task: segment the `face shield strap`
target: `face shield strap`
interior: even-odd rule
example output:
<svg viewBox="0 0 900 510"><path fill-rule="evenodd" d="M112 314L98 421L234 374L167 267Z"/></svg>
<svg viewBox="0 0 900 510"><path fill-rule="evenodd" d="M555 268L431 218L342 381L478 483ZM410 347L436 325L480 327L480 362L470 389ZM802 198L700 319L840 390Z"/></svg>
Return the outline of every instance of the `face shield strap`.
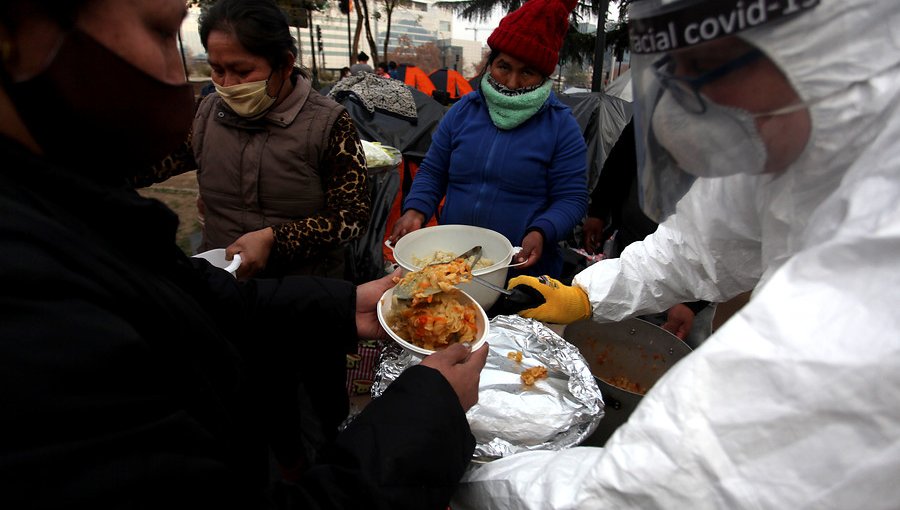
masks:
<svg viewBox="0 0 900 510"><path fill-rule="evenodd" d="M789 114L803 110L808 109L813 106L832 99L845 93L855 87L857 83L868 83L866 82L855 82L846 87L841 88L823 96L804 101L799 102L766 112L750 113L753 118L770 117Z"/></svg>
<svg viewBox="0 0 900 510"><path fill-rule="evenodd" d="M703 2L687 1L672 3L649 2L635 4L630 13L631 20L629 34L632 52L638 54L666 52L684 48L725 37L812 9L819 4L819 0L717 0Z"/></svg>

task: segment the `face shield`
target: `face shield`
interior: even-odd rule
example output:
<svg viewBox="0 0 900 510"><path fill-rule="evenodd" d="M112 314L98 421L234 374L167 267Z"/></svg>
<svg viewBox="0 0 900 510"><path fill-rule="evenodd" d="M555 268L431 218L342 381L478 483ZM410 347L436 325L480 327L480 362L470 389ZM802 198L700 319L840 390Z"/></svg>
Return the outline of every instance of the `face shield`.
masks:
<svg viewBox="0 0 900 510"><path fill-rule="evenodd" d="M751 30L756 34L817 7L819 0L647 0L634 3L629 14L634 96L634 113L642 210L658 222L674 212L676 204L698 178L716 178L738 174L774 174L784 170L803 151L810 127L806 110L808 106L793 88L785 75L763 50L739 34ZM782 135L788 130L793 134L789 140Z"/></svg>

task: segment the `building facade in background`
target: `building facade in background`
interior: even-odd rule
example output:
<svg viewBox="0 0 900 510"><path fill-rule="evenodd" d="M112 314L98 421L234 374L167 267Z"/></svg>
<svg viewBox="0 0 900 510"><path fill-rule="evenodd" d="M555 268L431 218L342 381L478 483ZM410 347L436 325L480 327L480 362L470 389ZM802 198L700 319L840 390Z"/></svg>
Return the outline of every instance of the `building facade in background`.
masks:
<svg viewBox="0 0 900 510"><path fill-rule="evenodd" d="M475 66L481 61L484 45L479 41L454 39L452 35L455 18L451 12L433 5L436 0L416 0L403 3L393 10L387 59L382 55L387 27L383 4L379 2L370 2L370 23L378 49L380 62L394 60L399 64L405 63L391 54L403 44L415 47L431 43L436 45L440 54L441 67L454 68L468 78L476 73ZM349 42L348 37L348 15L341 13L336 2L330 2L323 11L313 11L312 16L312 27L292 29L300 45L301 63L308 68L313 68L313 55L311 50L315 50L316 67L320 70L336 70L356 62L351 55L352 41L355 31L358 14L354 8L349 15ZM364 28L360 37L359 50L371 55ZM369 63L373 67L378 63L372 59ZM379 11L378 17L372 12L373 8ZM429 73L435 69L425 69Z"/></svg>

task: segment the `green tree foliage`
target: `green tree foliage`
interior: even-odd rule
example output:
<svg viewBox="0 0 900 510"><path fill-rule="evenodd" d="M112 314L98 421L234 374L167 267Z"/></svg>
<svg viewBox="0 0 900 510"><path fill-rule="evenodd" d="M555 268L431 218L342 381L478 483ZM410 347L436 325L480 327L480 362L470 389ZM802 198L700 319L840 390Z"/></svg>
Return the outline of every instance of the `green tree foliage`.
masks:
<svg viewBox="0 0 900 510"><path fill-rule="evenodd" d="M613 24L607 24L606 37L606 43L607 47L612 48L618 59L621 59L622 54L629 48L630 41L628 36L627 17L627 12L632 0L620 0L618 4L618 18Z"/></svg>
<svg viewBox="0 0 900 510"><path fill-rule="evenodd" d="M360 29L361 23L365 29L366 39L368 43L370 54L370 65L375 66L380 59L377 43L375 41L371 27L368 0L353 0L359 14L357 25L356 36L354 42L354 54L357 53L358 43L361 30Z"/></svg>
<svg viewBox="0 0 900 510"><path fill-rule="evenodd" d="M388 47L390 39L392 18L395 8L401 4L401 0L381 0L384 6L384 10L386 15L386 30L383 45L383 60L386 61L390 60L388 53Z"/></svg>

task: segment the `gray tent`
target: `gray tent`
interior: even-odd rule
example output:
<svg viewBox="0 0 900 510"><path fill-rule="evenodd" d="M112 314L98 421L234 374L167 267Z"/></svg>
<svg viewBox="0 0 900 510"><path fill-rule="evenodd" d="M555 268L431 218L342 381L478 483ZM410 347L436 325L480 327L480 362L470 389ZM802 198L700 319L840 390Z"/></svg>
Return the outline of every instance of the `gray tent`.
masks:
<svg viewBox="0 0 900 510"><path fill-rule="evenodd" d="M633 92L631 74L631 69L629 68L606 86L605 90L606 94L617 97L629 102L633 102Z"/></svg>
<svg viewBox="0 0 900 510"><path fill-rule="evenodd" d="M372 205L369 226L364 236L351 243L348 259L348 277L358 284L384 275L384 262L382 244L391 207L400 189L400 171L405 173L403 183L408 187L412 179L408 169L410 163L421 163L431 142L431 136L446 110L441 104L429 96L396 80L384 79L371 74L354 82L354 76L337 83L327 94L344 106L353 120L362 139L393 147L399 150L402 156L401 168L386 168L370 169L370 188Z"/></svg>
<svg viewBox="0 0 900 510"><path fill-rule="evenodd" d="M584 135L587 146L588 180L588 190L592 192L597 183L604 163L613 146L632 117L632 103L601 92L578 92L570 94L558 94L560 101L570 107ZM564 283L569 283L574 275L585 267L584 259L568 248L580 248L581 228L579 224L568 240L562 241L564 261L563 273L561 279Z"/></svg>
<svg viewBox="0 0 900 510"><path fill-rule="evenodd" d="M570 107L584 135L588 148L588 190L593 190L599 178L599 174L609 152L619 137L626 124L630 121L632 114L632 107L631 103L610 95L600 92L580 92L572 94L558 94L560 101Z"/></svg>

